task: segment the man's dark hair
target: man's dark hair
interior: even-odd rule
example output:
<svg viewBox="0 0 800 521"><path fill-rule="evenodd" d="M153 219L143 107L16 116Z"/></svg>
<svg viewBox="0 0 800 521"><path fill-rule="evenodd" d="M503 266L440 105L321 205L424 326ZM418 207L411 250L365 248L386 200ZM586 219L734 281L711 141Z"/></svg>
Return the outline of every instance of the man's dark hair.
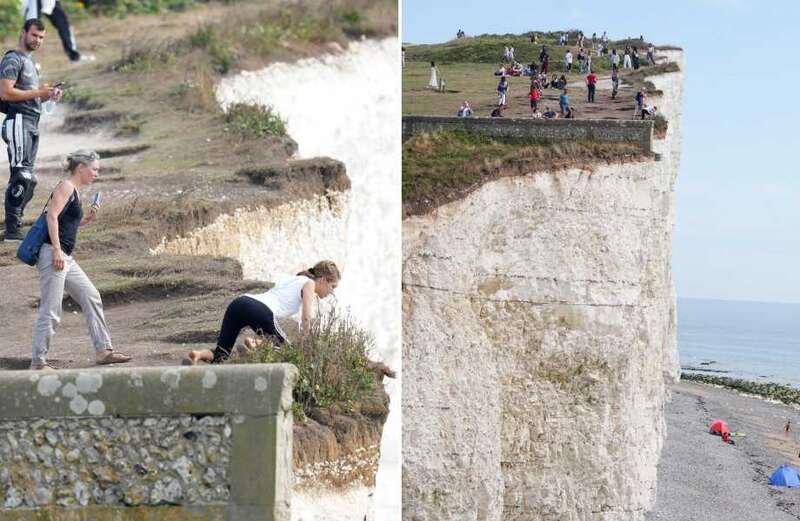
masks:
<svg viewBox="0 0 800 521"><path fill-rule="evenodd" d="M26 21L23 27L23 31L27 33L31 27L36 27L37 30L44 31L45 29L45 24L39 19L32 18Z"/></svg>

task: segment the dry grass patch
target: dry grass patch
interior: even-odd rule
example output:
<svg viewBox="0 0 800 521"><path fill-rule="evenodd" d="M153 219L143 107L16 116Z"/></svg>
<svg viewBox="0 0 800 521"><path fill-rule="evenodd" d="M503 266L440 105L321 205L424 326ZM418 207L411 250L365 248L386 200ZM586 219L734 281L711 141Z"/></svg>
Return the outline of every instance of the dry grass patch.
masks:
<svg viewBox="0 0 800 521"><path fill-rule="evenodd" d="M587 167L598 162L614 162L639 160L649 156L637 143L578 142L564 143L551 143L543 141L531 141L510 144L494 140L486 136L456 131L443 131L432 134L422 134L411 138L403 144L403 167L402 196L405 216L424 213L443 204L462 198L489 180L514 175L523 175L537 171L556 170L573 167Z"/></svg>

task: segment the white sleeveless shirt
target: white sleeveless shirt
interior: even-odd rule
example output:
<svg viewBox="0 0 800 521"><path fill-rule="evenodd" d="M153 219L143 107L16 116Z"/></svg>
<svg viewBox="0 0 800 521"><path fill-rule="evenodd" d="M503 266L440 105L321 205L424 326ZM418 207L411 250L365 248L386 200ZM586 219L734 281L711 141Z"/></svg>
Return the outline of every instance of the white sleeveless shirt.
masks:
<svg viewBox="0 0 800 521"><path fill-rule="evenodd" d="M287 280L276 285L267 292L258 294L247 294L245 295L261 302L269 307L273 314L275 319L283 319L292 316L299 312L302 304L302 289L304 285L312 279L305 276L295 276Z"/></svg>

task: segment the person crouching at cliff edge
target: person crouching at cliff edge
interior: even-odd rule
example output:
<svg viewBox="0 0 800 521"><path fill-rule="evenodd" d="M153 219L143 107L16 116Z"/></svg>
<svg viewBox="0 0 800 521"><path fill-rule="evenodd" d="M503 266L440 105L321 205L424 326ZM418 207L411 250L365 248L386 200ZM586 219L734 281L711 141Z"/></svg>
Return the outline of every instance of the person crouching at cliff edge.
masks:
<svg viewBox="0 0 800 521"><path fill-rule="evenodd" d="M94 348L96 364L101 365L131 361L131 356L113 350L111 340L105 319L100 294L72 256L80 226L94 222L100 203L93 204L88 215L84 216L79 189L88 186L96 179L99 169L99 156L95 151L79 150L67 157L67 167L70 177L58 184L52 193L46 207L48 233L41 248L36 266L40 277L41 296L37 318L33 333L31 370L50 370L55 369L47 363L47 357L56 328L61 319L63 297L65 290L80 306L84 314L89 334Z"/></svg>
<svg viewBox="0 0 800 521"><path fill-rule="evenodd" d="M224 315L215 350L201 350L191 351L183 363L193 365L201 361L212 363L220 363L228 359L235 342L242 329L249 327L254 331L270 337L277 346L287 342L287 337L278 325L278 320L290 317L301 311L301 330L305 335L310 333L313 314L313 305L315 296L322 300L332 294L338 285L340 278L340 271L333 261L320 261L312 268L301 272L286 281L276 285L267 292L259 294L247 294L236 298L228 306Z"/></svg>

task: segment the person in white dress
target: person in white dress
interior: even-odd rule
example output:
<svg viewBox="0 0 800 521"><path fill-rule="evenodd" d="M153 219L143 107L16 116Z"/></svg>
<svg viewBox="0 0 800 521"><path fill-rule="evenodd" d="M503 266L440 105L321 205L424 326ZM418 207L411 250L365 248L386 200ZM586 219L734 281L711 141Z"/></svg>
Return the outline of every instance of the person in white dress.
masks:
<svg viewBox="0 0 800 521"><path fill-rule="evenodd" d="M431 61L430 72L430 77L428 85L428 88L431 88L435 90L439 90L439 83L438 79L439 75L437 65L436 67L435 62Z"/></svg>
<svg viewBox="0 0 800 521"><path fill-rule="evenodd" d="M228 359L238 336L242 329L248 327L265 338L269 336L275 345L281 345L289 341L277 322L301 312L301 331L304 336L310 334L314 311L314 297L324 299L333 293L340 281L340 271L333 261L320 261L314 267L299 273L295 276L276 285L266 293L241 295L231 302L225 312L215 350L199 350L191 351L183 362L188 365L195 365L199 362L221 363ZM245 344L251 348L257 344L251 340Z"/></svg>

